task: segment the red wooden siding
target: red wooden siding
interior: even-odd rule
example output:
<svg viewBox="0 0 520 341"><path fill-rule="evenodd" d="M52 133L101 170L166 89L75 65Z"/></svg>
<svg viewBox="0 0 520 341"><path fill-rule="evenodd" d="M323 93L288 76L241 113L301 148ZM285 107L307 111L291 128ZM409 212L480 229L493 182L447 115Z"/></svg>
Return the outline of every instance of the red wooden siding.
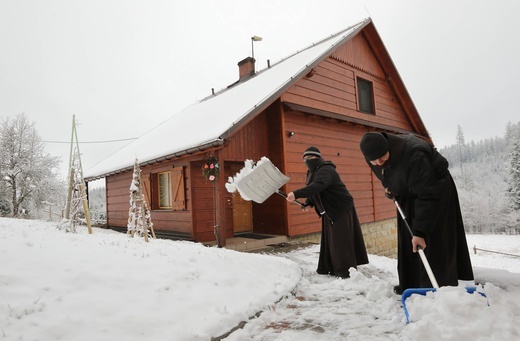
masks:
<svg viewBox="0 0 520 341"><path fill-rule="evenodd" d="M414 131L399 101L398 97L385 76L371 49L365 39L363 35L358 35L336 50L333 55L315 67L315 73L310 77L305 77L292 86L282 97L283 102L295 103L300 105L378 124L405 130ZM356 89L356 76L372 82L374 89L375 115L358 112Z"/></svg>
<svg viewBox="0 0 520 341"><path fill-rule="evenodd" d="M129 189L133 174L133 170L106 177L107 203L107 222L109 226L116 227L127 227L129 204ZM191 236L192 232L191 225L192 225L191 216L189 209L191 203L189 195L186 194L185 199L186 210L151 210L151 215L155 230L175 231ZM146 199L149 204L153 201L153 197L156 193L154 187L151 174L166 171L172 171L178 167L183 167L179 160L175 160L143 167L141 167L142 185L142 189ZM189 188L189 177L185 176L185 193L188 193L187 188ZM182 164L186 164L185 160Z"/></svg>
<svg viewBox="0 0 520 341"><path fill-rule="evenodd" d="M359 149L359 142L363 134L369 130L365 128L322 118L315 116L309 116L295 112L286 112L285 117L285 129L295 132L294 136L286 139L286 173L291 179L287 186L287 191L292 191L305 186L307 168L302 161L302 153L308 146L313 145L317 146L326 160L330 160L337 166L337 170L353 197L359 218L362 223L383 219L395 216L395 209L390 201L385 198L379 179L374 178ZM321 226L318 217L313 213L302 213L298 206L292 204L289 208L289 235L296 235L320 231ZM374 212L374 201L380 211Z"/></svg>
<svg viewBox="0 0 520 341"><path fill-rule="evenodd" d="M282 144L283 134L281 126L280 109L280 103L277 101L236 133L230 137L229 142L219 153L221 159L243 163L247 159L258 161L261 157L266 156L278 167L282 169L283 161ZM284 234L286 225L285 199L278 195L274 195L262 204L253 203L253 226L254 232L261 233L267 233ZM231 205L225 204L225 211L226 235L232 237L232 209ZM231 193L224 193L224 197L225 203L231 202ZM226 169L225 180L229 176L235 176Z"/></svg>
<svg viewBox="0 0 520 341"><path fill-rule="evenodd" d="M192 216L193 214L193 235L195 240L202 241L206 241L215 240L214 228L217 223L216 207L217 207L218 194L216 188L217 184L213 182L207 181L202 177L202 167L205 161L201 160L196 162L191 163L190 173L192 179L191 184L191 196L196 204L193 207Z"/></svg>

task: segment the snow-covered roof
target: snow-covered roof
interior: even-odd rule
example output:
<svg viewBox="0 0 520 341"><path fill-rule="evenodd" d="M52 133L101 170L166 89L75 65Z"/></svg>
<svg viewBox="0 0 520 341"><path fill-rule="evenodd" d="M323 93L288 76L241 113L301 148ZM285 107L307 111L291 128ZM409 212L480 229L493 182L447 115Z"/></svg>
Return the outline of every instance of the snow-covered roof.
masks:
<svg viewBox="0 0 520 341"><path fill-rule="evenodd" d="M371 22L370 17L287 57L250 77L245 81L241 81L231 87L197 102L172 116L148 132L89 169L84 174L85 179L92 180L124 170L132 169L137 156L141 164L157 161L167 158L175 158L194 152L221 145L226 137L255 115L271 104L289 87L296 81L308 73L309 69L315 66L334 51L334 49L342 44Z"/></svg>

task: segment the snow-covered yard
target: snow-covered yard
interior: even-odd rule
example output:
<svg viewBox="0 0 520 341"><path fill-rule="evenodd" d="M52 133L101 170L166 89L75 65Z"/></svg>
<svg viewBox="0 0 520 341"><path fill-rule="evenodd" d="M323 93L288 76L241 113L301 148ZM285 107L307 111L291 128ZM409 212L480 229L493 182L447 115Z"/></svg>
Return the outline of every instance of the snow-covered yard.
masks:
<svg viewBox="0 0 520 341"><path fill-rule="evenodd" d="M0 340L206 340L225 335L226 340L393 340L471 339L475 340L516 339L520 334L520 258L483 252L471 255L477 277L487 282L483 289L488 298L467 294L464 288L443 288L433 295L412 297L406 302L414 322L407 325L399 298L391 292L396 282L396 260L370 255L370 263L353 272L349 280L315 274L319 246L312 246L285 253L267 255L244 253L186 242L156 240L146 243L138 238L128 238L125 234L99 229L89 236L84 228L78 235L57 230L54 223L0 218ZM469 246L520 255L520 236L468 235ZM242 321L248 321L242 328L233 329Z"/></svg>

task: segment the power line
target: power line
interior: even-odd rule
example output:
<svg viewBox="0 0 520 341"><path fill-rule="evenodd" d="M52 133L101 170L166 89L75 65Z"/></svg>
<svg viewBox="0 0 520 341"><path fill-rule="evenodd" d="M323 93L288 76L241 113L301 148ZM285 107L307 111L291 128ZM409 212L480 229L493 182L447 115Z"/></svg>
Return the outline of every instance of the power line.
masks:
<svg viewBox="0 0 520 341"><path fill-rule="evenodd" d="M78 143L85 144L89 144L104 143L121 142L125 141L134 140L138 138L128 138L126 139L111 140L99 141L88 141L80 142ZM70 144L70 141L41 141L45 143L66 144Z"/></svg>

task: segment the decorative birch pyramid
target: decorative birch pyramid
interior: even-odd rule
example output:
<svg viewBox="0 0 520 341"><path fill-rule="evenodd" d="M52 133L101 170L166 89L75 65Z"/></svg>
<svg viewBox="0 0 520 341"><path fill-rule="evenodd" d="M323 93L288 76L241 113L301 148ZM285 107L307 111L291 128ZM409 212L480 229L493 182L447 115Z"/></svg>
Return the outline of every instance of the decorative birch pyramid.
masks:
<svg viewBox="0 0 520 341"><path fill-rule="evenodd" d="M130 202L129 215L127 227L127 233L133 237L136 234L143 237L147 243L149 241L149 232L154 239L156 238L153 228L153 224L151 220L151 214L145 199L144 199L141 186L141 171L136 157L134 167L134 171L131 185L129 190L130 194Z"/></svg>
<svg viewBox="0 0 520 341"><path fill-rule="evenodd" d="M64 215L64 217L59 224L58 228L63 229L64 227L66 231L76 233L78 225L85 223L88 229L88 233L92 235L92 229L90 219L90 214L88 205L86 188L83 174L77 134L75 116L73 114L71 145L69 163L69 181L67 199Z"/></svg>

